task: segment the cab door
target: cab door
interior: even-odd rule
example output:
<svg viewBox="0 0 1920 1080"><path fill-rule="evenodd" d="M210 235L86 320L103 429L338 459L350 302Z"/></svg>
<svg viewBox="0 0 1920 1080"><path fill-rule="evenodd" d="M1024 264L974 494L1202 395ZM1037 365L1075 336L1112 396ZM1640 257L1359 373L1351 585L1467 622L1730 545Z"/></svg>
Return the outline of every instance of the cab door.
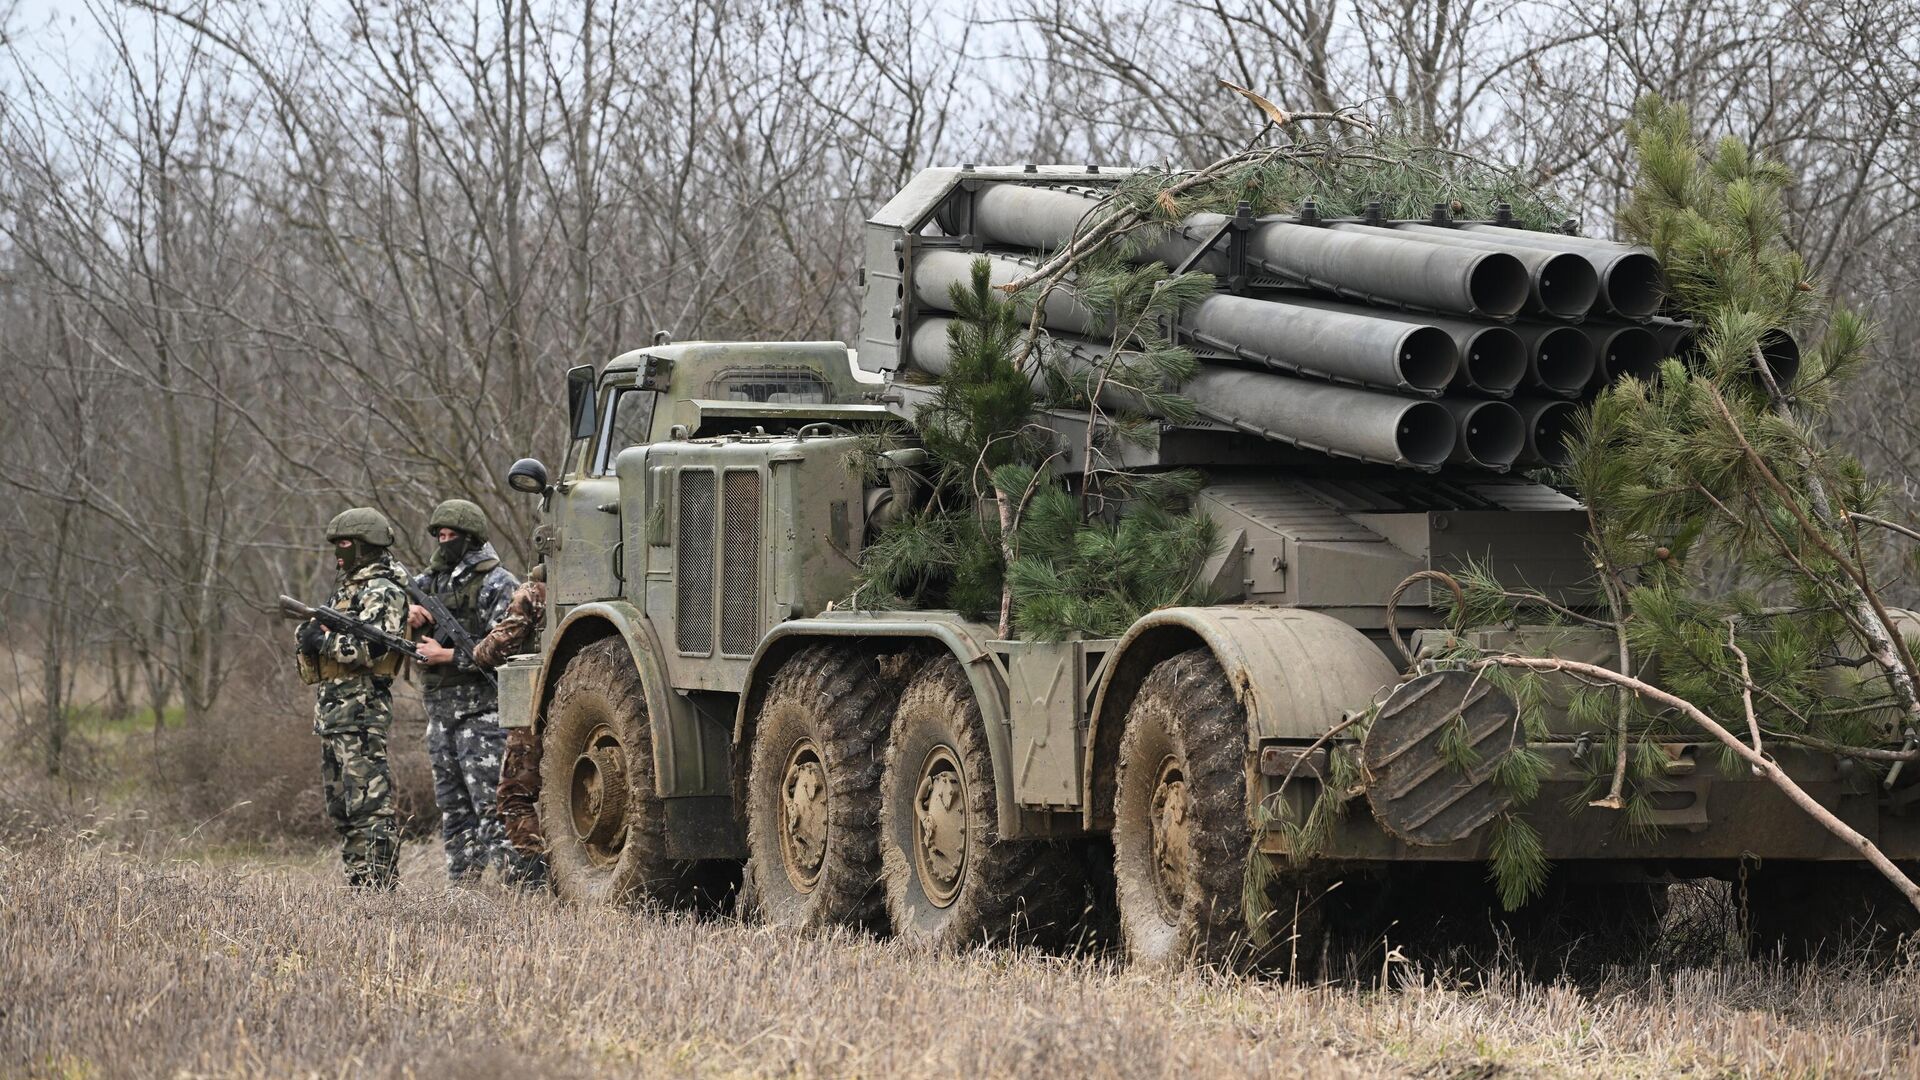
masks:
<svg viewBox="0 0 1920 1080"><path fill-rule="evenodd" d="M613 464L620 450L646 440L657 392L635 386L632 372L610 376L600 388L590 426L576 420L575 436L585 429L589 436L574 439L554 506L553 520L557 534L557 548L552 555L556 571L549 577L555 605L570 605L620 597L626 571L622 539L619 488Z"/></svg>

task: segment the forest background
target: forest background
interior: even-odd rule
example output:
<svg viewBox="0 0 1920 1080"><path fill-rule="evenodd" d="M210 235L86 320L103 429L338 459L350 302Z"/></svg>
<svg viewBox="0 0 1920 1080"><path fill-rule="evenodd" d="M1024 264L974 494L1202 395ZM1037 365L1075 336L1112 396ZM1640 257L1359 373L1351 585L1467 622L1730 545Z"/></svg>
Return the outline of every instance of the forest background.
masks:
<svg viewBox="0 0 1920 1080"><path fill-rule="evenodd" d="M100 815L104 795L136 789L223 835L295 837L320 826L312 753L275 594L320 595L329 575L319 528L340 507L372 503L401 525L403 560L425 556L424 513L446 496L478 501L511 568L527 567L534 503L504 488L509 461L558 451L564 368L603 360L666 331L676 338L849 339L856 316L859 224L919 167L964 162L1206 163L1252 135L1251 113L1223 77L1298 111L1358 106L1434 143L1509 162L1577 209L1585 232L1608 236L1629 180L1623 124L1644 92L1689 104L1702 131L1731 134L1784 162L1802 181L1788 195L1790 234L1839 297L1878 320L1873 362L1828 433L1894 486L1904 521L1920 510L1920 293L1919 12L1909 3L1688 0L1184 0L1156 4L858 2L337 0L316 5L90 0L80 7L0 7L0 353L9 399L0 417L0 821ZM418 760L402 781L417 822L431 816ZM1912 605L1920 591L1901 582L1888 600Z"/></svg>

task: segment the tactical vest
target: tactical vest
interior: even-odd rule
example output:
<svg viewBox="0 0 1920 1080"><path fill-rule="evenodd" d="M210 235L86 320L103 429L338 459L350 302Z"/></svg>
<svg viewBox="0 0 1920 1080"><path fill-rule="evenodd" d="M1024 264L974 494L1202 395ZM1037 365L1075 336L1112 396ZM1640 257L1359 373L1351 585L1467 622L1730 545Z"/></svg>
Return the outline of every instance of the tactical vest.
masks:
<svg viewBox="0 0 1920 1080"><path fill-rule="evenodd" d="M433 591L450 613L461 625L476 645L485 636L487 629L478 599L487 577L500 564L498 559L486 559L474 564L465 578L452 588L439 585L436 576L436 586ZM423 690L433 690L485 681L483 674L477 671L459 671L450 663L444 665L424 666L419 668Z"/></svg>
<svg viewBox="0 0 1920 1080"><path fill-rule="evenodd" d="M366 667L347 667L328 657L312 657L304 653L296 653L298 672L304 684L312 685L325 681L371 675L390 679L398 673L404 660L400 653L389 651ZM357 617L356 610L359 596L368 583L360 583L344 591L330 606Z"/></svg>

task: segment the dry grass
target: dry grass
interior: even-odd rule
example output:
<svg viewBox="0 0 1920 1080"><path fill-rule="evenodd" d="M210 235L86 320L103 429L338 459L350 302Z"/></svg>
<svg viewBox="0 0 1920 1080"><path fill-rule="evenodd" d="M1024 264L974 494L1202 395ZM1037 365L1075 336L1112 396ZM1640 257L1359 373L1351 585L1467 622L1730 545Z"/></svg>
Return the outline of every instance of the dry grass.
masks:
<svg viewBox="0 0 1920 1080"><path fill-rule="evenodd" d="M65 771L58 778L44 774L36 732L0 710L0 841L13 829L51 827L90 831L122 847L142 849L158 842L163 848L190 832L200 846L279 850L294 846L303 851L332 840L324 814L320 778L320 743L312 733L312 696L282 664L262 666L260 679L231 685L217 710L191 727L176 720L162 732L152 730L149 711L136 723L103 723L97 703L81 710L68 737ZM439 819L425 744L425 712L417 688L402 682L396 691L389 746L399 820L409 833L422 836L437 832Z"/></svg>
<svg viewBox="0 0 1920 1080"><path fill-rule="evenodd" d="M1920 973L1773 969L1741 962L1623 977L1592 991L1483 974L1469 984L1411 977L1396 992L1122 971L1109 962L993 951L942 959L871 939L798 937L719 922L590 912L493 889L447 893L436 887L437 859L422 845L411 845L405 888L396 896L352 896L339 888L329 859L227 864L45 839L0 849L0 1075L39 1076L266 1075L679 1075L1406 1075L1920 1075Z"/></svg>

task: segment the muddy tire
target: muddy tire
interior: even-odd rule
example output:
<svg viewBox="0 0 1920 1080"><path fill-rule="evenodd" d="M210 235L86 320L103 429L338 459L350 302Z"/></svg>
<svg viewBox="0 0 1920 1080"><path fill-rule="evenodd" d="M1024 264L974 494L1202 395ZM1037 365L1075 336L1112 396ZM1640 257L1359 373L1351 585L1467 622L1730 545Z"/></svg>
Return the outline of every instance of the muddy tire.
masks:
<svg viewBox="0 0 1920 1080"><path fill-rule="evenodd" d="M1767 863L1749 873L1744 885L1747 941L1751 955L1761 959L1779 958L1795 962L1853 957L1885 957L1901 939L1920 934L1920 914L1907 904L1895 887L1870 865L1855 863L1780 862ZM1920 866L1903 862L1900 867L1912 877ZM1736 882L1734 902L1739 904L1741 885Z"/></svg>
<svg viewBox="0 0 1920 1080"><path fill-rule="evenodd" d="M650 725L641 679L622 638L612 637L588 645L569 661L557 680L542 732L540 819L549 844L549 870L555 892L571 902L591 906L677 905L692 898L692 865L667 857L665 810L655 791Z"/></svg>
<svg viewBox="0 0 1920 1080"><path fill-rule="evenodd" d="M1063 842L999 839L994 776L982 718L969 681L954 658L943 655L927 662L903 689L894 712L882 791L882 853L888 913L895 935L943 950L991 943L1024 942L1056 947L1069 940L1080 920L1086 889L1077 850Z"/></svg>
<svg viewBox="0 0 1920 1080"><path fill-rule="evenodd" d="M793 656L776 674L757 713L746 790L749 860L746 871L754 918L769 924L807 929L847 926L883 932L887 919L878 842L880 791L888 729L900 682L884 673L878 659L853 648L816 644Z"/></svg>
<svg viewBox="0 0 1920 1080"><path fill-rule="evenodd" d="M1283 942L1256 941L1243 905L1252 837L1246 787L1247 719L1218 663L1207 649L1194 649L1162 661L1147 676L1125 717L1117 769L1113 842L1116 892L1122 940L1130 962L1145 966L1204 965L1241 968L1277 953L1316 955L1317 935L1293 932L1313 929L1312 906L1285 903ZM1307 912L1296 922L1295 910Z"/></svg>

